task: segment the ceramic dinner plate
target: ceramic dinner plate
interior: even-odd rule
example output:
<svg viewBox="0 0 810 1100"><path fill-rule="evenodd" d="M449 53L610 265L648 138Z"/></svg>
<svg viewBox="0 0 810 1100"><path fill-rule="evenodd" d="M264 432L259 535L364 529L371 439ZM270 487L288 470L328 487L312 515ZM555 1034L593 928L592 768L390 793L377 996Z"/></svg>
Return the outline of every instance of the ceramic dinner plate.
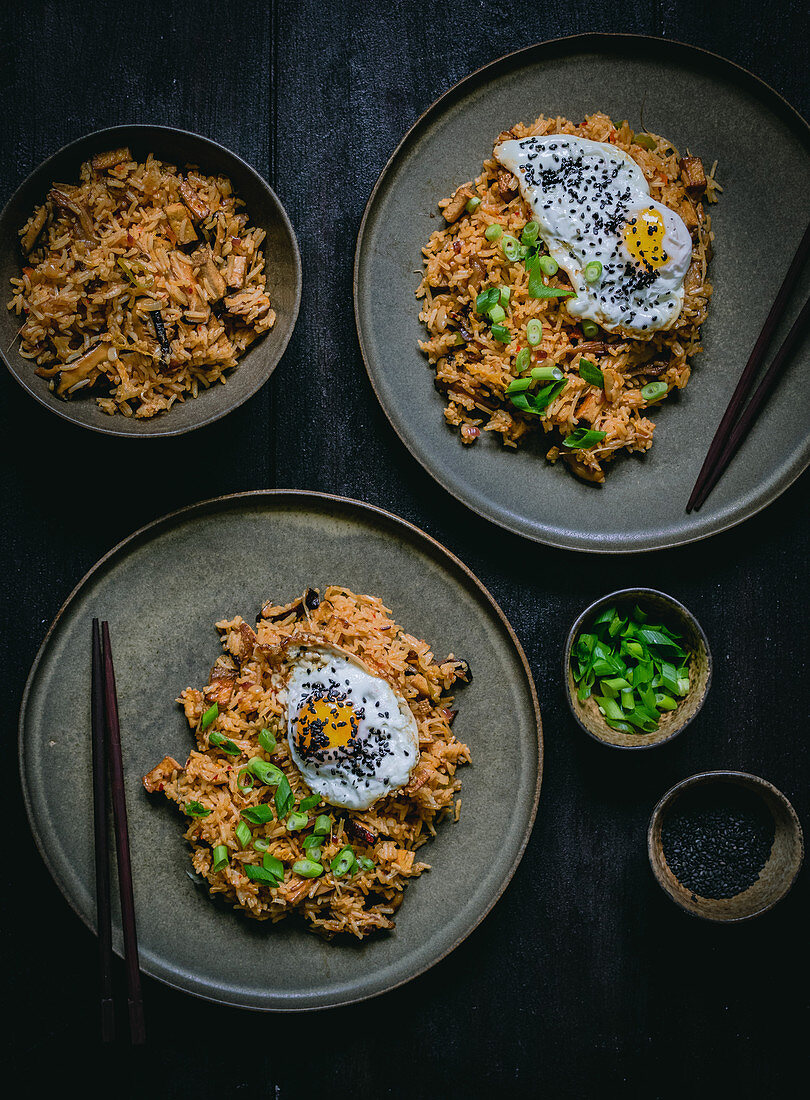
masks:
<svg viewBox="0 0 810 1100"><path fill-rule="evenodd" d="M542 736L534 683L521 648L504 615L474 575L436 541L407 523L370 505L306 492L264 490L198 504L149 525L110 551L79 584L49 631L29 677L20 718L20 767L30 823L45 861L68 902L90 928L95 925L90 724L90 629L93 616L110 621L119 698L141 969L168 984L218 1002L257 1009L301 1010L343 1004L378 994L412 978L441 959L470 933L500 896L521 858L535 816L542 766ZM452 652L469 660L474 679L459 692L455 734L471 746L473 764L464 768L460 821L446 823L422 853L433 868L408 886L394 931L359 943L325 943L291 919L276 925L259 923L216 903L190 879L183 819L168 802L145 794L140 777L167 753L185 761L193 741L175 697L185 686L203 683L220 649L214 621L240 613L250 622L267 599L287 601L310 585L323 588L332 582L381 597L410 632L429 641L438 655ZM117 908L112 933L119 954L123 943Z"/></svg>
<svg viewBox="0 0 810 1100"><path fill-rule="evenodd" d="M22 265L18 232L36 206L42 203L54 181L77 181L81 164L96 153L127 145L136 160L143 161L150 154L181 167L190 164L198 166L204 174L228 176L238 196L245 201L250 224L261 228L267 233L262 247L266 261L267 290L277 315L273 328L249 347L224 383L214 385L193 399L176 403L167 413L146 419L107 414L99 408L91 391L64 402L49 391L47 380L34 375L34 364L19 354L17 338L21 322L16 314L0 308L0 354L14 378L30 395L54 413L81 426L106 434L138 438L178 435L212 423L245 402L267 381L284 353L295 325L301 297L301 262L294 230L275 192L251 166L223 146L200 135L164 126L140 124L111 127L86 135L53 154L23 182L0 214L0 292L3 304L11 297L10 278L19 276Z"/></svg>
<svg viewBox="0 0 810 1100"><path fill-rule="evenodd" d="M684 508L712 437L810 217L810 129L772 89L730 62L693 47L639 36L583 35L530 47L490 64L451 89L422 116L395 151L371 194L358 239L355 263L355 310L360 343L371 380L388 418L409 449L439 483L476 512L517 533L560 547L600 552L649 550L697 540L739 523L773 501L810 462L805 396L810 386L810 341L806 341L735 461L700 512L686 515ZM420 280L421 250L434 230L444 225L436 204L460 184L478 175L498 133L519 121L531 121L541 113L579 119L598 110L667 136L681 151L701 156L708 167L717 160L717 177L725 192L711 211L717 240L710 275L715 291L703 332L704 354L697 356L688 388L655 411L656 430L652 450L643 456L623 456L610 464L604 486L592 486L544 460L542 440L515 454L489 434L468 448L443 421L443 400L433 387L433 373L417 344L425 337L414 293ZM794 293L791 320L810 288L810 271Z"/></svg>

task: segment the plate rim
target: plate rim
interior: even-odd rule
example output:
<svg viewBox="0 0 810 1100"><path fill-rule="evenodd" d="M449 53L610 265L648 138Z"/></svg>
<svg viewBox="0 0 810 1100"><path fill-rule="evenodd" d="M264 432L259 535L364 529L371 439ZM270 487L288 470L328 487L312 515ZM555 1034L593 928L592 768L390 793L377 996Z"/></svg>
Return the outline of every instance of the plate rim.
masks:
<svg viewBox="0 0 810 1100"><path fill-rule="evenodd" d="M503 895L523 858L535 824L544 770L544 738L541 713L535 680L528 659L518 636L498 602L470 567L433 536L408 520L374 504L348 497L313 490L269 488L242 491L204 499L165 514L136 529L100 557L81 578L63 602L39 646L26 680L19 711L17 729L18 771L28 825L40 855L54 883L68 906L93 936L97 935L94 918L80 912L48 855L35 815L32 795L27 782L25 764L24 731L29 703L42 660L63 617L86 585L115 557L141 540L198 513L203 514L241 502L291 498L338 505L344 508L370 514L401 528L455 566L483 597L505 630L521 664L530 695L536 728L537 772L531 807L519 848L497 890L469 927L439 954L410 974L378 990L349 996L327 1004L281 1006L264 1004L247 1005L211 991L205 992L156 973L142 963L141 972L175 990L206 1001L247 1011L289 1013L320 1011L347 1006L387 994L427 972L461 945L486 918Z"/></svg>
<svg viewBox="0 0 810 1100"><path fill-rule="evenodd" d="M251 174L268 193L280 213L282 222L291 240L295 274L295 296L288 333L281 343L276 361L266 377L228 408L212 414L199 422L183 427L158 428L154 431L139 433L122 431L113 423L110 427L100 424L92 424L77 420L58 402L50 402L12 366L4 348L0 348L0 358L11 376L29 396L33 397L41 406L76 427L102 435L135 440L177 437L208 426L233 412L253 397L270 379L284 356L297 324L302 297L303 281L302 261L297 236L290 218L276 191L258 170L227 146L198 132L164 124L133 122L117 124L93 130L74 138L51 153L28 173L14 189L0 211L1 226L20 191L33 183L35 177L58 157L68 152L78 144L122 131L161 131L169 135L179 135L199 141L232 158Z"/></svg>
<svg viewBox="0 0 810 1100"><path fill-rule="evenodd" d="M359 297L361 257L372 209L389 173L406 145L429 120L440 115L446 104L482 79L488 71L508 62L515 66L527 55L538 52L552 53L556 48L566 53L638 43L654 43L656 47L672 49L674 53L711 59L714 64L731 72L737 80L775 101L775 106L788 116L793 125L803 129L810 144L810 122L783 96L764 80L745 67L715 52L679 40L652 35L618 32L584 32L540 41L495 58L464 76L433 101L415 120L392 151L377 178L365 206L355 245L352 286L356 335L368 377L378 402L395 433L409 453L438 485L476 516L532 542L582 554L648 553L691 544L723 533L752 518L777 500L810 467L810 453L783 477L770 496L737 507L737 512L720 518L716 527L695 533L685 532L673 538L641 546L614 545L614 536L585 545L568 536L564 530L528 529L512 521L509 514L490 515L449 483L436 463L429 462L408 440L395 422L378 389L363 335Z"/></svg>

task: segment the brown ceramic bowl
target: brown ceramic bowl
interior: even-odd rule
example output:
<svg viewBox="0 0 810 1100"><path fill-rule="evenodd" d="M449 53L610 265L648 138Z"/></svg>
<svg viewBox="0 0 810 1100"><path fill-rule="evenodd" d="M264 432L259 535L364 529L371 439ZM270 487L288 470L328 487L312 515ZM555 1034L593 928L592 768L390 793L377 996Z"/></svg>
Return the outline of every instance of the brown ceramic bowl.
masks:
<svg viewBox="0 0 810 1100"><path fill-rule="evenodd" d="M672 900L687 912L712 921L734 923L749 919L770 909L787 894L796 878L802 863L804 850L802 829L795 811L785 795L766 780L748 773L732 771L711 771L694 775L673 786L657 804L650 819L647 842L650 865L659 884ZM775 834L770 856L755 883L734 897L719 899L704 898L692 892L675 877L664 856L661 839L662 824L667 814L684 793L697 787L717 786L721 784L732 784L746 788L760 797L774 818Z"/></svg>
<svg viewBox="0 0 810 1100"><path fill-rule="evenodd" d="M4 303L11 297L10 278L19 275L23 262L17 233L36 205L42 202L53 181L77 181L81 164L96 153L126 145L136 160L144 160L149 153L178 166L197 165L204 174L223 174L230 179L238 196L245 201L250 224L264 228L267 288L278 318L272 329L249 347L223 385L218 384L150 419L107 415L97 405L91 392L66 402L49 391L47 380L34 375L34 364L19 354L16 338L21 321L5 308L0 309L0 354L14 378L34 398L57 415L80 426L109 435L143 438L178 435L214 422L242 404L265 384L283 355L296 322L301 294L301 263L294 230L276 194L257 171L228 149L202 136L169 127L141 124L117 126L94 132L67 145L45 161L20 186L0 215L0 299Z"/></svg>
<svg viewBox="0 0 810 1100"><path fill-rule="evenodd" d="M578 725L594 739L604 744L623 749L645 749L659 746L672 740L688 726L701 709L711 683L712 661L707 638L695 617L677 600L659 591L646 588L631 588L613 592L594 602L581 613L569 632L563 656L563 675L569 707ZM655 733L628 734L612 729L606 722L593 698L579 702L571 664L571 655L575 640L600 612L614 604L631 609L636 604L654 620L662 622L682 637L686 648L691 655L690 672L691 690L674 711L664 713Z"/></svg>

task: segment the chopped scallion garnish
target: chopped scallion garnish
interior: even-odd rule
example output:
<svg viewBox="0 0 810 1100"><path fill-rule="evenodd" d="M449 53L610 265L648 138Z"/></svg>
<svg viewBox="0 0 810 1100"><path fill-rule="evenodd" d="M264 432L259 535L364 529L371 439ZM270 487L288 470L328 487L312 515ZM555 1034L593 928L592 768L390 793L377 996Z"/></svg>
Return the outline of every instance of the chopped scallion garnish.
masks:
<svg viewBox="0 0 810 1100"><path fill-rule="evenodd" d="M218 872L228 865L229 859L227 846L223 845L218 845L213 848L212 857L212 863L211 868L212 872Z"/></svg>
<svg viewBox="0 0 810 1100"><path fill-rule="evenodd" d="M238 747L232 740L228 739L221 733L214 731L209 736L209 744L219 748L228 755L240 755L241 751Z"/></svg>
<svg viewBox="0 0 810 1100"><path fill-rule="evenodd" d="M654 381L642 387L641 392L642 396L646 402L651 402L659 400L666 395L668 391L668 387L666 383L662 381Z"/></svg>
<svg viewBox="0 0 810 1100"><path fill-rule="evenodd" d="M292 868L293 872L298 875L305 878L314 878L320 876L323 872L323 867L320 863L307 859L295 861Z"/></svg>
<svg viewBox="0 0 810 1100"><path fill-rule="evenodd" d="M583 272L583 276L586 282L591 283L597 282L601 276L603 268L601 261L591 261L585 265Z"/></svg>
<svg viewBox="0 0 810 1100"><path fill-rule="evenodd" d="M213 811L209 808L207 808L200 802L195 800L191 800L187 802L186 801L184 809L186 814L191 817L200 818L208 816Z"/></svg>
<svg viewBox="0 0 810 1100"><path fill-rule="evenodd" d="M491 242L498 240L503 234L503 228L499 223L490 224L485 231L484 235L487 240Z"/></svg>
<svg viewBox="0 0 810 1100"><path fill-rule="evenodd" d="M215 702L202 716L200 726L201 731L205 731L218 716L219 712L218 704Z"/></svg>
<svg viewBox="0 0 810 1100"><path fill-rule="evenodd" d="M579 373L582 378L591 385L604 389L604 374L593 362L583 357L579 359Z"/></svg>
<svg viewBox="0 0 810 1100"><path fill-rule="evenodd" d="M277 741L274 735L270 730L265 728L261 730L258 736L259 745L268 753L274 752L277 747Z"/></svg>
<svg viewBox="0 0 810 1100"><path fill-rule="evenodd" d="M606 436L605 432L582 428L577 428L563 440L563 446L572 449L586 449L603 440Z"/></svg>
<svg viewBox="0 0 810 1100"><path fill-rule="evenodd" d="M252 836L250 828L244 821L240 820L236 827L235 832L236 837L243 849L250 843Z"/></svg>

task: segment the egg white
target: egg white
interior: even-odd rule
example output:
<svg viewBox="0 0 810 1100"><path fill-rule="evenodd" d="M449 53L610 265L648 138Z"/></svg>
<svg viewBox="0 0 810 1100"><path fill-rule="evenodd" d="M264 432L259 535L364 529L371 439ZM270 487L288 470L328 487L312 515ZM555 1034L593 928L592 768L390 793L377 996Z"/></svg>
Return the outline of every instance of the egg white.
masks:
<svg viewBox="0 0 810 1100"><path fill-rule="evenodd" d="M385 680L375 675L356 657L330 645L297 646L288 653L287 695L287 738L292 757L309 788L332 805L354 810L367 809L377 800L406 785L420 756L417 723L408 705ZM352 707L356 728L350 743L313 751L312 746L302 753L296 741L296 730L300 714L310 701L324 698L328 694Z"/></svg>
<svg viewBox="0 0 810 1100"><path fill-rule="evenodd" d="M643 338L673 326L682 310L684 298L683 282L691 261L692 241L685 223L674 211L650 198L649 186L641 168L627 153L609 144L564 134L505 141L495 148L495 158L517 178L521 193L539 225L539 234L549 252L569 278L577 297L565 299L568 313L575 319L591 319L605 329ZM663 247L667 262L655 267L640 263L630 252L625 241L625 228L650 210L664 221ZM591 284L584 279L584 269L592 260L602 263L601 276Z"/></svg>

